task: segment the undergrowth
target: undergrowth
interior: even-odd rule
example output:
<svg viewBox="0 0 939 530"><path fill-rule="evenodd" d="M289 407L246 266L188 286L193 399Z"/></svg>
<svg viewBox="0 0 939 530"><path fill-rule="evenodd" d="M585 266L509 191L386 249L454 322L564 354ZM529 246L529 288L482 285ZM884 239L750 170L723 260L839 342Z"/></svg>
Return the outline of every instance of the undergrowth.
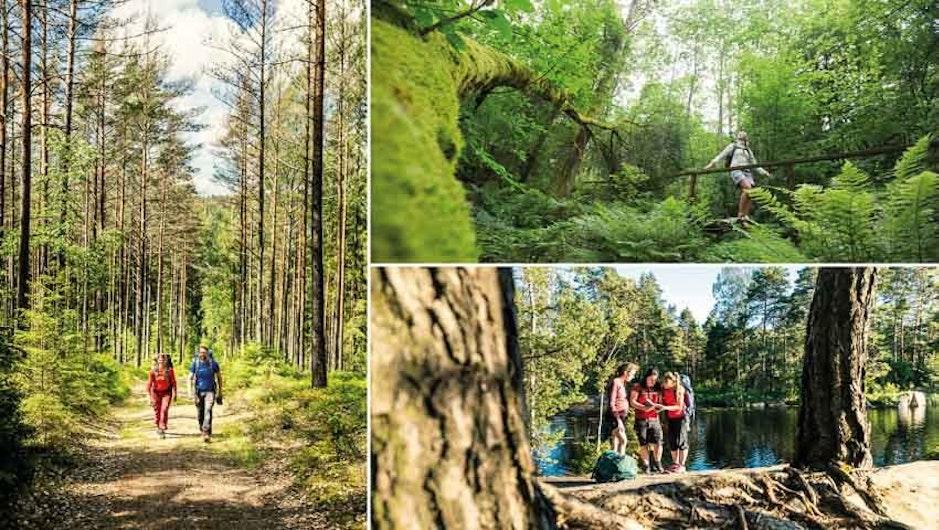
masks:
<svg viewBox="0 0 939 530"><path fill-rule="evenodd" d="M330 522L337 525L355 525L357 516L365 513L366 485L366 383L364 375L344 372L330 373L328 388L312 389L308 375L298 371L272 353L265 352L255 345L249 345L231 362L226 374L229 388L238 389L252 411L247 434L253 442L264 448L279 447L288 448L290 468L297 482L319 507L329 512Z"/></svg>
<svg viewBox="0 0 939 530"><path fill-rule="evenodd" d="M901 157L891 174L873 179L848 161L827 187L807 183L791 191L779 188L757 188L751 191L761 223L744 229L735 225L716 236L706 233L715 209L704 200L694 204L674 197L655 199L637 190L643 182L632 168L626 180L613 174L602 186L591 186L562 199L516 181L511 175L501 175L499 181L468 188L474 207L478 243L482 250L481 261L488 262L808 262L881 261L934 262L938 257L936 203L939 196L939 177L929 169L929 147L933 136L927 135Z"/></svg>

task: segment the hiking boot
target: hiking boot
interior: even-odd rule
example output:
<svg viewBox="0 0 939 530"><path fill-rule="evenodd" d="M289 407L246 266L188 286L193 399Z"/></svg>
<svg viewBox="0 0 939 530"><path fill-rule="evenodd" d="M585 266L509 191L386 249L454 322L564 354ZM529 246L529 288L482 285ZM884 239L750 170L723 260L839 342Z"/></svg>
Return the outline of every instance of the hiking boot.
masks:
<svg viewBox="0 0 939 530"><path fill-rule="evenodd" d="M644 462L640 465L642 465L642 473L645 474L651 474L650 464Z"/></svg>
<svg viewBox="0 0 939 530"><path fill-rule="evenodd" d="M654 468L655 472L659 474L663 474L666 473L660 461L656 461L654 464Z"/></svg>

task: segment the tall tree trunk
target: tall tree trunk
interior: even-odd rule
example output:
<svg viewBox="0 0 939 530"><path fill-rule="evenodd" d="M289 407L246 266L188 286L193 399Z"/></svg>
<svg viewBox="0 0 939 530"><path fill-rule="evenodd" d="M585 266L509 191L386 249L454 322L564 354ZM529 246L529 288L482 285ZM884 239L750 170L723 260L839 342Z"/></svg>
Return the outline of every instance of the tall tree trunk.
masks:
<svg viewBox="0 0 939 530"><path fill-rule="evenodd" d="M345 20L340 26L342 32L339 49L339 78L337 104L338 132L337 147L338 151L337 192L338 224L336 250L337 259L336 284L336 297L334 325L334 341L333 350L335 358L334 366L338 369L342 369L345 287L346 245L346 223L347 211L345 191L346 151L344 130L345 124L344 116L345 104L345 67L346 49Z"/></svg>
<svg viewBox="0 0 939 530"><path fill-rule="evenodd" d="M390 268L372 270L372 291L370 371L383 375L372 382L372 520L374 528L548 528L554 526L552 510L542 502L534 481L535 470L524 422L521 357L518 350L512 274L509 269L481 268L462 269Z"/></svg>
<svg viewBox="0 0 939 530"><path fill-rule="evenodd" d="M9 52L9 12L6 1L4 0L0 12L0 22L2 26L0 30L0 61L2 65L0 69L0 239L5 237L7 226L7 195L8 191L7 180L7 154L8 146L7 127L11 122L8 118L8 113L10 109L9 100L9 83L10 79ZM5 302L0 311L6 324L6 319L9 315L8 307ZM5 278L0 277L0 286L11 277L4 273ZM12 183L12 170L10 174L11 182L9 188L11 192L15 187Z"/></svg>
<svg viewBox="0 0 939 530"><path fill-rule="evenodd" d="M166 215L166 182L167 176L165 171L160 173L160 199L161 203L160 212L160 220L158 231L157 256L156 254L157 266L156 303L156 351L158 354L163 352L163 288L164 280L163 276L164 266L164 238Z"/></svg>
<svg viewBox="0 0 939 530"><path fill-rule="evenodd" d="M49 51L48 38L49 34L48 27L48 19L49 5L42 5L40 15L41 38L40 61L40 72L42 91L40 110L41 125L40 130L40 171L42 188L41 195L41 201L42 207L39 214L40 229L47 223L49 207L49 154L48 135L50 116L50 103L49 90L50 82L48 58ZM39 251L37 271L41 276L45 271L48 249L48 243L43 243Z"/></svg>
<svg viewBox="0 0 939 530"><path fill-rule="evenodd" d="M30 256L31 194L32 129L31 114L31 98L32 46L31 39L32 33L31 0L20 0L22 27L21 26L22 40L21 52L22 62L22 76L21 86L23 111L21 125L22 145L21 170L21 198L20 231L16 304L18 310L29 309ZM25 326L25 321L17 314L20 326Z"/></svg>
<svg viewBox="0 0 939 530"><path fill-rule="evenodd" d="M309 255L311 271L309 288L311 349L310 356L311 381L313 387L327 387L327 357L324 330L324 306L322 200L323 154L325 50L325 2L319 1L315 7L315 20L310 20L310 25L315 34L311 50L315 52L312 87L313 88L312 115L307 118L312 121L312 161L309 178L311 218L309 240Z"/></svg>
<svg viewBox="0 0 939 530"><path fill-rule="evenodd" d="M795 464L803 467L824 468L833 463L842 463L858 468L868 468L872 466L870 447L870 426L866 415L865 380L868 328L874 296L875 270L871 267L861 268L822 268L819 272L808 320L802 380L802 396L798 422Z"/></svg>
<svg viewBox="0 0 939 530"><path fill-rule="evenodd" d="M147 190L148 151L147 140L148 129L144 126L144 138L141 153L140 200L137 258L138 262L136 290L135 319L135 359L137 368L141 366L144 342L144 332L147 325L144 321L144 293L146 286L145 280L146 272L146 244Z"/></svg>
<svg viewBox="0 0 939 530"><path fill-rule="evenodd" d="M71 155L71 137L73 126L74 73L76 48L77 16L77 10L78 0L70 0L69 9L69 22L67 32L67 62L65 78L65 91L64 146L62 158L62 179L61 190L62 196L61 201L60 222L65 225L68 192L70 187L69 178ZM59 252L59 267L64 267L65 261L65 255Z"/></svg>
<svg viewBox="0 0 939 530"><path fill-rule="evenodd" d="M265 294L263 286L265 254L264 239L265 193L265 168L266 124L265 108L266 90L266 66L268 19L268 0L262 0L261 5L260 37L259 94L259 146L258 163L259 167L258 190L258 200L259 204L258 217L258 233L259 255L258 260L256 334L262 345L266 345L264 333L263 319Z"/></svg>

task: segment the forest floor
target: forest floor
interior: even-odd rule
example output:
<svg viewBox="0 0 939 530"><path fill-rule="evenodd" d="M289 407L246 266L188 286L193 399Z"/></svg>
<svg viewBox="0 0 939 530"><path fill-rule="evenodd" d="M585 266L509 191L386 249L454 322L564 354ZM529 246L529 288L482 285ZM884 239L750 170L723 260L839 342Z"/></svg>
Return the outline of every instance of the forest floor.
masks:
<svg viewBox="0 0 939 530"><path fill-rule="evenodd" d="M910 463L877 468L867 475L869 482L856 477L854 485L842 481L838 476L824 473L795 473L786 465L762 468L714 470L668 475L642 475L635 480L616 483L597 484L584 477L543 478L540 482L562 490L568 497L628 518L640 527L655 528L707 528L729 524L736 527L781 530L804 528L894 528L939 529L939 505L931 500L939 498L939 460L924 460ZM871 494L883 512L877 514L867 494Z"/></svg>
<svg viewBox="0 0 939 530"><path fill-rule="evenodd" d="M227 394L225 404L214 407L213 436L211 443L201 441L194 403L183 395L170 409L168 429L165 440L157 437L153 422L153 411L141 384L123 405L116 407L104 430L91 437L85 444L75 466L70 466L56 487L39 487L22 506L21 524L28 527L54 528L147 529L306 529L327 528L328 522L295 487L285 460L266 453L262 456L247 438L246 423L252 415L237 394Z"/></svg>

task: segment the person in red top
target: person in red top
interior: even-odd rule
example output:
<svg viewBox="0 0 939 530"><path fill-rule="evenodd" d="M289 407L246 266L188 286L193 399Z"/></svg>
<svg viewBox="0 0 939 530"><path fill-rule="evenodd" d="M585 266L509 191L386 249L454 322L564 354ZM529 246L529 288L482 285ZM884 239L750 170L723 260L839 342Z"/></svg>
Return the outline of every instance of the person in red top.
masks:
<svg viewBox="0 0 939 530"><path fill-rule="evenodd" d="M672 458L673 465L669 468L669 472L684 472L688 453L688 437L689 423L685 413L684 387L679 383L677 374L672 372L666 372L663 377L662 402L663 406L662 410L666 411L667 427L667 439Z"/></svg>
<svg viewBox="0 0 939 530"><path fill-rule="evenodd" d="M661 394L657 383L658 371L654 368L649 368L645 374L641 382L634 385L630 393L630 405L636 410L635 429L640 447L640 455L644 473L657 472L665 472L661 465L662 445L662 430L658 415L661 408ZM655 459L650 461L650 456Z"/></svg>
<svg viewBox="0 0 939 530"><path fill-rule="evenodd" d="M638 369L634 363L621 364L617 369L616 373L610 384L610 394L609 398L610 410L615 422L611 436L612 450L622 455L626 455L627 438L625 420L629 410L629 405L626 384L633 379Z"/></svg>
<svg viewBox="0 0 939 530"><path fill-rule="evenodd" d="M165 438L165 433L167 429L168 413L171 397L174 402L177 397L177 386L173 368L169 366L169 360L167 354L160 354L155 365L150 372L146 389L150 399L151 405L154 409L157 433L161 438Z"/></svg>

